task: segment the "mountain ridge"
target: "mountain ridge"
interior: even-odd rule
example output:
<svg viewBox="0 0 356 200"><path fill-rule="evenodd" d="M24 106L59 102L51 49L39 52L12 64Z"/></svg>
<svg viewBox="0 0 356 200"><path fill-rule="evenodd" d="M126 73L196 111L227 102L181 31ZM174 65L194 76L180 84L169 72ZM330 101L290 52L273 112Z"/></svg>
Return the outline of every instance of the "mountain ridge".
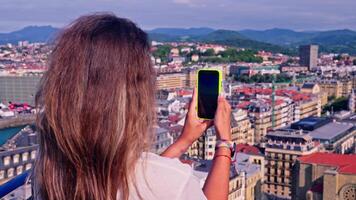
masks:
<svg viewBox="0 0 356 200"><path fill-rule="evenodd" d="M275 28L264 30L259 30L247 29L238 31L222 29L215 29L207 27L190 28L157 28L145 31L149 34L150 39L162 42L179 41L202 42L213 42L220 44L229 45L244 48L248 48L258 50L264 50L278 52L278 51L296 54L298 45L309 44L319 44L321 50L326 52L341 53L348 53L356 55L356 32L350 29L346 29L323 31L296 31L288 29L279 28ZM33 42L51 42L53 40L60 29L50 26L27 26L22 29L8 33L0 33L0 44L12 43L15 44L19 41L26 40Z"/></svg>

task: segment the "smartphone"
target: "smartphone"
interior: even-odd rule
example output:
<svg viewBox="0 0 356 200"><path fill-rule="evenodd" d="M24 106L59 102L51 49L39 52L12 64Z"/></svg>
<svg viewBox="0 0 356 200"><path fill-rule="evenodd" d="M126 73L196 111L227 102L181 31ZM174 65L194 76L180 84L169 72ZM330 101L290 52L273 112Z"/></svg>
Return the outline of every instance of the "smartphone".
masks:
<svg viewBox="0 0 356 200"><path fill-rule="evenodd" d="M197 92L198 97L197 108L198 117L201 119L214 119L215 114L217 107L217 103L218 97L221 91L222 85L222 74L220 70L210 69L203 69L198 71Z"/></svg>

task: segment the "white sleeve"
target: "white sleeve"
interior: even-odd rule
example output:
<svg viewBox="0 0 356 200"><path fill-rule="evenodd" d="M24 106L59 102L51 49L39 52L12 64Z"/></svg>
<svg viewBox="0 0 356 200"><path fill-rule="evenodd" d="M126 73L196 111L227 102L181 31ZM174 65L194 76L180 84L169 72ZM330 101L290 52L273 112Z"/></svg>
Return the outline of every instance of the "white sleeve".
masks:
<svg viewBox="0 0 356 200"><path fill-rule="evenodd" d="M188 179L187 183L185 185L182 190L180 195L178 196L177 200L207 200L200 186L199 179L192 174Z"/></svg>

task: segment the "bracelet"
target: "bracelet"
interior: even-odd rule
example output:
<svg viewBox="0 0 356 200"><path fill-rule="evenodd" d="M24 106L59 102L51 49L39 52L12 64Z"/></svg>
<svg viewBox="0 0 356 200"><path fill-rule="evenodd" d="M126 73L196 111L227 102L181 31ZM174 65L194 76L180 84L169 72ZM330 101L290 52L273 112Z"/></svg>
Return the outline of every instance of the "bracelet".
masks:
<svg viewBox="0 0 356 200"><path fill-rule="evenodd" d="M220 156L225 157L228 158L231 162L231 157L227 155L216 155L215 154L214 159L218 157L222 157Z"/></svg>

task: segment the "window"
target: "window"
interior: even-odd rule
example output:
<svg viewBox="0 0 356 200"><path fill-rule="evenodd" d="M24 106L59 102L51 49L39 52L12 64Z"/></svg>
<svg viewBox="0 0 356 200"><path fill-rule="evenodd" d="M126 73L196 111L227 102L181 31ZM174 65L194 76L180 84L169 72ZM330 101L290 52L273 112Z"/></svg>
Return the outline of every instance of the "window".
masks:
<svg viewBox="0 0 356 200"><path fill-rule="evenodd" d="M7 170L7 177L9 178L14 176L14 170L15 169L11 168Z"/></svg>
<svg viewBox="0 0 356 200"><path fill-rule="evenodd" d="M23 166L18 166L16 169L16 174L18 175L22 173L23 171Z"/></svg>
<svg viewBox="0 0 356 200"><path fill-rule="evenodd" d="M22 155L22 161L27 161L28 159L29 152L28 154L28 152L24 152Z"/></svg>
<svg viewBox="0 0 356 200"><path fill-rule="evenodd" d="M27 170L31 169L32 165L31 163L27 164L26 163L25 170Z"/></svg>
<svg viewBox="0 0 356 200"><path fill-rule="evenodd" d="M2 170L0 172L0 180L3 179L4 179L5 172L6 171Z"/></svg>
<svg viewBox="0 0 356 200"><path fill-rule="evenodd" d="M36 157L37 152L35 150L31 152L31 159L35 159Z"/></svg>
<svg viewBox="0 0 356 200"><path fill-rule="evenodd" d="M15 154L13 157L13 163L19 163L19 159L20 155L19 154Z"/></svg>
<svg viewBox="0 0 356 200"><path fill-rule="evenodd" d="M10 156L6 156L5 158L4 156L3 162L5 166L9 165L10 163L11 157Z"/></svg>

